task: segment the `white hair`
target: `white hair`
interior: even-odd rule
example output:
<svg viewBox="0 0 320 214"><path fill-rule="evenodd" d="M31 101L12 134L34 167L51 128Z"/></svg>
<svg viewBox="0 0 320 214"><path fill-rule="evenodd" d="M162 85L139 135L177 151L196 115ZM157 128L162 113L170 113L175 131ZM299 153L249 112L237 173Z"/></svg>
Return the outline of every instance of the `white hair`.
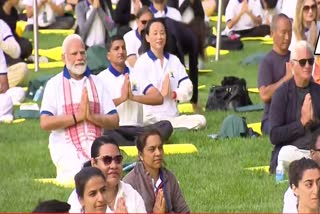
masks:
<svg viewBox="0 0 320 214"><path fill-rule="evenodd" d="M291 52L290 58L291 60L296 59L299 51L303 49L306 49L312 57L314 56L313 51L314 53L312 46L305 40L299 40L301 41L297 41L293 48Z"/></svg>
<svg viewBox="0 0 320 214"><path fill-rule="evenodd" d="M64 40L62 44L62 54L65 54L69 45L71 41L76 40L77 40L81 41L84 46L84 43L81 37L77 34L70 34L72 35L68 35Z"/></svg>

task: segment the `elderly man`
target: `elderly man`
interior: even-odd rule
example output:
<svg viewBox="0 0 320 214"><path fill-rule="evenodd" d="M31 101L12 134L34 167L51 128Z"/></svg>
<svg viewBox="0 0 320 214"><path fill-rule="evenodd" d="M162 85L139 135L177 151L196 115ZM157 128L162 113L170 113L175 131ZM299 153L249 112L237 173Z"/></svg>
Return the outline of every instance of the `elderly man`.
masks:
<svg viewBox="0 0 320 214"><path fill-rule="evenodd" d="M288 48L290 44L292 33L292 25L290 20L285 14L279 14L273 17L271 25L271 33L273 40L273 47L271 51L264 57L259 66L258 79L258 84L259 92L261 100L265 103L264 112L262 119L262 124L261 129L264 134L270 134L269 111L272 96L274 93L281 85L292 77L292 74L289 61L290 57L290 52Z"/></svg>
<svg viewBox="0 0 320 214"><path fill-rule="evenodd" d="M147 78L136 71L128 68L125 63L127 54L124 39L120 36L112 36L107 47L108 50L107 57L110 62L109 68L103 71L98 75L107 87L116 106L119 114L120 122L120 127L115 130L109 130L105 131L105 135L111 135L118 140L119 144L124 145L135 145L134 141L137 136L149 129L157 129L165 141L169 138L173 130L172 124L168 121L160 121L148 126L143 127L143 104L152 105L159 105L163 103L163 98L160 92L151 83Z"/></svg>
<svg viewBox="0 0 320 214"><path fill-rule="evenodd" d="M92 143L95 138L101 135L103 129L109 129L118 127L119 120L117 112L106 87L96 76L92 75L86 65L86 57L85 46L80 36L74 34L66 37L63 43L63 59L65 66L62 72L58 74L48 81L44 93L41 109L40 125L43 130L51 131L49 139L49 148L52 160L57 169L57 181L66 182L73 178L76 173L81 169L83 163L90 159L90 152Z"/></svg>
<svg viewBox="0 0 320 214"><path fill-rule="evenodd" d="M271 127L270 138L271 143L275 146L274 150L272 154L270 166L271 172L274 172L275 168L278 164L282 164L286 168L292 161L306 157L310 157L310 147L312 135L313 132L320 128L320 107L320 99L319 95L320 91L320 85L310 81L311 79L312 67L314 63L313 49L311 47L305 40L300 40L295 46L291 54L290 61L293 74L293 78L283 84L275 93L272 98L270 109L270 123Z"/></svg>

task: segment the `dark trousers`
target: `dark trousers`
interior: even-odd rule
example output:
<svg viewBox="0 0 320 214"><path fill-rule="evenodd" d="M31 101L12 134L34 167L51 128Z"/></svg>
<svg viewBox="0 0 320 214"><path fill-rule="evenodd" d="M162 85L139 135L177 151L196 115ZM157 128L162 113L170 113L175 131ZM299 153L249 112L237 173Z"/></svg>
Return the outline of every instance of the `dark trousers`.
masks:
<svg viewBox="0 0 320 214"><path fill-rule="evenodd" d="M262 25L255 27L251 29L235 31L233 31L241 36L239 37L258 37L263 36L270 35L270 26L266 25Z"/></svg>
<svg viewBox="0 0 320 214"><path fill-rule="evenodd" d="M146 126L142 127L136 126L120 126L119 128L111 130L106 130L104 131L104 135L108 135L112 137L118 142L119 146L134 146L136 137L149 130L155 129L159 131L163 140L167 141L171 135L173 131L173 127L169 121L163 120L151 125Z"/></svg>
<svg viewBox="0 0 320 214"><path fill-rule="evenodd" d="M20 57L16 59L11 58L9 55L5 54L6 61L8 66L10 66L20 62L22 62L32 54L32 50L33 48L31 43L28 39L21 37L17 37L15 38L20 47L21 51Z"/></svg>
<svg viewBox="0 0 320 214"><path fill-rule="evenodd" d="M75 20L72 15L69 15L68 13L68 15L56 17L56 18L55 22L50 25L46 27L39 27L39 29L71 29L73 27ZM26 26L25 31L33 31L33 24L30 24Z"/></svg>

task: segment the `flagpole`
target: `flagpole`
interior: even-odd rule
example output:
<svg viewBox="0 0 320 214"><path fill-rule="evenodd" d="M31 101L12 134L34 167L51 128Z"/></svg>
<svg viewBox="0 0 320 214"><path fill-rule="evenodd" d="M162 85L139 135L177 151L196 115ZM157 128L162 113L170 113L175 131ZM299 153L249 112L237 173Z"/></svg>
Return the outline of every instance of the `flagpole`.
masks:
<svg viewBox="0 0 320 214"><path fill-rule="evenodd" d="M33 0L33 24L34 42L34 56L35 72L38 72L39 68L39 62L38 45L38 7L37 0Z"/></svg>
<svg viewBox="0 0 320 214"><path fill-rule="evenodd" d="M219 61L220 55L221 34L221 30L222 14L222 0L219 0L218 5L218 16L217 29L217 33L216 38L217 36L216 49L215 60L218 61Z"/></svg>

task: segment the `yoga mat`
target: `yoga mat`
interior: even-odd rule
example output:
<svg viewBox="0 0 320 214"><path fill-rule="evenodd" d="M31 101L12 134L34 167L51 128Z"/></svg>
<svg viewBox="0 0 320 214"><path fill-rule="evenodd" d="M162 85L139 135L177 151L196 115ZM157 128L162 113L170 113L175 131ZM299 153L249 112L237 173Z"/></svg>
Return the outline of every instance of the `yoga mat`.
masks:
<svg viewBox="0 0 320 214"><path fill-rule="evenodd" d="M218 20L218 16L211 16L209 17L210 21L212 21L217 22ZM226 22L226 21L224 14L221 18L222 22Z"/></svg>
<svg viewBox="0 0 320 214"><path fill-rule="evenodd" d="M273 43L273 41L262 41L261 44L272 45Z"/></svg>
<svg viewBox="0 0 320 214"><path fill-rule="evenodd" d="M259 93L259 92L258 88L248 88L248 92L255 93Z"/></svg>
<svg viewBox="0 0 320 214"><path fill-rule="evenodd" d="M260 41L269 42L274 40L270 37L243 37L239 39L242 41Z"/></svg>
<svg viewBox="0 0 320 214"><path fill-rule="evenodd" d="M38 179L33 179L37 182L45 184L53 184L60 187L67 188L75 188L75 185L73 180L68 182L59 182L55 179L57 178L42 178Z"/></svg>
<svg viewBox="0 0 320 214"><path fill-rule="evenodd" d="M179 113L194 113L194 111L193 107L191 103L180 103L182 104L178 104L178 107Z"/></svg>
<svg viewBox="0 0 320 214"><path fill-rule="evenodd" d="M56 62L40 63L39 62L39 67L43 69L48 68L62 68L64 65L65 64L61 61L56 61ZM33 69L35 68L35 65L33 64L28 64L28 69L32 70Z"/></svg>
<svg viewBox="0 0 320 214"><path fill-rule="evenodd" d="M260 103L260 104L247 105L247 106L236 107L235 111L236 110L238 112L247 112L256 111L260 111L264 109L264 104Z"/></svg>
<svg viewBox="0 0 320 214"><path fill-rule="evenodd" d="M261 135L262 135L261 128L261 122L256 122L258 123L251 123L247 124L248 128L252 128L253 130Z"/></svg>
<svg viewBox="0 0 320 214"><path fill-rule="evenodd" d="M201 73L210 73L214 71L211 69L198 69L198 72ZM187 71L189 71L189 68L186 68Z"/></svg>
<svg viewBox="0 0 320 214"><path fill-rule="evenodd" d="M199 85L198 88L198 90L201 90L206 88L206 85Z"/></svg>
<svg viewBox="0 0 320 214"><path fill-rule="evenodd" d="M206 55L209 56L215 56L216 50L217 49L211 46L210 46L206 48L205 51ZM225 55L229 54L229 50L220 50L220 55Z"/></svg>
<svg viewBox="0 0 320 214"><path fill-rule="evenodd" d="M196 147L192 144L166 144L163 146L164 152L166 155L175 154L187 154L194 153L198 152ZM126 153L126 155L130 156L131 157L135 157L138 155L138 151L136 147L137 146L120 146L120 150L121 150Z"/></svg>
<svg viewBox="0 0 320 214"><path fill-rule="evenodd" d="M16 26L16 30L15 28L16 34L20 37L22 37L24 31L26 26L27 26L27 22L25 21L17 21Z"/></svg>
<svg viewBox="0 0 320 214"><path fill-rule="evenodd" d="M42 34L55 34L68 35L72 34L76 31L73 29L42 29L38 31Z"/></svg>
<svg viewBox="0 0 320 214"><path fill-rule="evenodd" d="M246 170L253 171L262 171L268 173L269 173L269 166L259 166L257 167L251 167L245 168Z"/></svg>
<svg viewBox="0 0 320 214"><path fill-rule="evenodd" d="M44 49L39 49L39 55L42 56L46 56L46 57L56 61L61 61L62 59L62 47L54 47L56 48ZM34 55L34 51L33 49L33 53Z"/></svg>

